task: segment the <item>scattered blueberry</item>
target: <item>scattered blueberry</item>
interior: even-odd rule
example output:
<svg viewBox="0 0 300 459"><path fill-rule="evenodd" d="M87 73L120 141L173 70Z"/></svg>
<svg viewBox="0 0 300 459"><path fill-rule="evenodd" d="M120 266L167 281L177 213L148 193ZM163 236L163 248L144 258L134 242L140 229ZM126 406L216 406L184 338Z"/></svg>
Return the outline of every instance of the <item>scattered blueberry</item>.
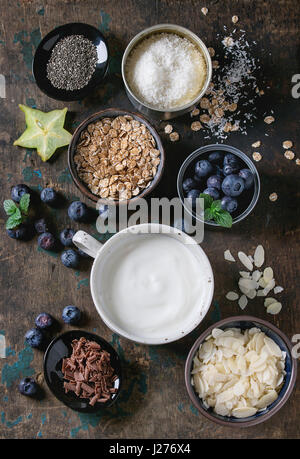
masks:
<svg viewBox="0 0 300 459"><path fill-rule="evenodd" d="M68 209L68 214L71 219L78 222L84 222L88 221L90 213L88 208L85 203L84 203L80 201L75 201L70 204L70 205Z"/></svg>
<svg viewBox="0 0 300 459"><path fill-rule="evenodd" d="M53 317L49 314L44 312L38 315L35 320L35 325L40 329L47 329L51 327L53 325L54 321Z"/></svg>
<svg viewBox="0 0 300 459"><path fill-rule="evenodd" d="M239 176L244 179L245 183L245 189L247 190L251 188L253 184L254 180L254 176L250 169L241 169L239 173Z"/></svg>
<svg viewBox="0 0 300 459"><path fill-rule="evenodd" d="M223 153L218 151L216 151L209 154L208 159L211 162L216 163L220 163L222 161L223 157Z"/></svg>
<svg viewBox="0 0 300 459"><path fill-rule="evenodd" d="M19 384L18 387L19 392L23 395L29 396L32 397L36 396L39 390L39 387L35 380L31 378L27 377L23 379L22 379Z"/></svg>
<svg viewBox="0 0 300 459"><path fill-rule="evenodd" d="M78 324L81 318L81 311L75 306L66 306L63 310L62 314L62 318L64 322L73 325Z"/></svg>
<svg viewBox="0 0 300 459"><path fill-rule="evenodd" d="M48 232L48 227L45 219L43 218L40 219L35 221L34 224L35 229L37 233L41 234L42 233Z"/></svg>
<svg viewBox="0 0 300 459"><path fill-rule="evenodd" d="M217 189L219 190L221 189L222 179L220 176L216 175L211 175L207 180L207 186L208 188L212 187Z"/></svg>
<svg viewBox="0 0 300 459"><path fill-rule="evenodd" d="M213 173L213 167L211 163L207 160L201 160L197 162L195 166L195 173L200 177L204 177L208 175Z"/></svg>
<svg viewBox="0 0 300 459"><path fill-rule="evenodd" d="M59 194L52 188L44 188L41 192L40 197L42 201L43 202L48 205L51 206L55 207L59 202Z"/></svg>
<svg viewBox="0 0 300 459"><path fill-rule="evenodd" d="M65 266L69 268L77 268L79 264L80 260L78 252L72 249L69 249L61 253L61 260L64 265Z"/></svg>
<svg viewBox="0 0 300 459"><path fill-rule="evenodd" d="M30 240L33 237L34 233L32 225L31 225L27 223L21 223L20 225L15 228L11 229L8 229L7 232L8 236L14 239L26 241Z"/></svg>
<svg viewBox="0 0 300 459"><path fill-rule="evenodd" d="M197 185L193 179L192 178L188 178L183 181L182 186L184 192L187 193L191 190L195 188Z"/></svg>
<svg viewBox="0 0 300 459"><path fill-rule="evenodd" d="M73 246L73 242L72 239L75 234L75 232L74 230L70 228L67 228L60 232L60 240L63 246L69 247Z"/></svg>
<svg viewBox="0 0 300 459"><path fill-rule="evenodd" d="M195 189L191 190L187 193L187 198L191 200L192 207L195 207L196 205L196 199L199 198L200 192L199 190Z"/></svg>
<svg viewBox="0 0 300 459"><path fill-rule="evenodd" d="M221 206L222 208L230 213L232 213L236 211L238 207L238 203L236 199L229 196L224 196L221 200Z"/></svg>
<svg viewBox="0 0 300 459"><path fill-rule="evenodd" d="M239 175L233 174L232 175L228 175L223 181L222 186L222 190L226 196L234 197L238 196L243 192L244 188L244 181Z"/></svg>
<svg viewBox="0 0 300 459"><path fill-rule="evenodd" d="M22 195L27 194L31 194L31 190L30 189L27 185L23 184L19 184L14 186L11 188L11 196L12 200L18 203L19 203L22 196Z"/></svg>
<svg viewBox="0 0 300 459"><path fill-rule="evenodd" d="M45 250L51 250L55 249L56 243L55 237L49 232L44 232L46 233L42 233L38 238L38 246Z"/></svg>
<svg viewBox="0 0 300 459"><path fill-rule="evenodd" d="M44 336L41 330L40 330L36 328L31 328L25 335L25 340L27 344L34 348L38 348L42 346L44 340Z"/></svg>
<svg viewBox="0 0 300 459"><path fill-rule="evenodd" d="M210 187L206 188L203 192L203 193L211 196L214 200L218 200L220 197L219 191L217 189L212 187Z"/></svg>

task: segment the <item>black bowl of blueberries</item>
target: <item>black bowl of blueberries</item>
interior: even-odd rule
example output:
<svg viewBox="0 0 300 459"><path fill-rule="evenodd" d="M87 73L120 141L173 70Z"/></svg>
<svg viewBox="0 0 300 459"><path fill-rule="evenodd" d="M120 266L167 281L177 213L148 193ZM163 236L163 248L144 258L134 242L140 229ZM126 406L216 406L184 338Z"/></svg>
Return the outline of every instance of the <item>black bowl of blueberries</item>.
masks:
<svg viewBox="0 0 300 459"><path fill-rule="evenodd" d="M198 220L212 227L229 227L243 220L254 208L258 200L260 192L260 179L256 168L251 160L242 152L236 148L228 145L215 144L202 147L196 150L185 160L180 169L177 180L178 193L185 210ZM204 198L204 205L198 206L198 197Z"/></svg>

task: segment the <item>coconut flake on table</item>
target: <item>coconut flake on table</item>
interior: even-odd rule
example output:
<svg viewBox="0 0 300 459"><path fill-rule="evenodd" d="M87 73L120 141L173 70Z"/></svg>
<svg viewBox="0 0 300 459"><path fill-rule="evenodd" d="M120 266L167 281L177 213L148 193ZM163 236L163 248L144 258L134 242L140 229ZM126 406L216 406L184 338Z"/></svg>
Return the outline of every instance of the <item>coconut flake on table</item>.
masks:
<svg viewBox="0 0 300 459"><path fill-rule="evenodd" d="M220 62L214 71L212 83L208 89L205 97L210 98L210 103L214 100L214 105L203 109L209 111L210 115L210 120L206 123L205 128L213 135L222 140L227 138L230 132L238 131L247 136L247 125L257 118L255 114L256 108L256 101L261 95L254 72L260 68L258 61L252 55L251 50L251 46L256 44L254 41L250 44L242 30L238 31L236 29L232 33L220 38L220 34L216 35L220 39L223 46L223 56L218 57ZM238 108L243 106L243 114ZM228 108L234 106L232 111ZM225 32L228 29L224 27Z"/></svg>

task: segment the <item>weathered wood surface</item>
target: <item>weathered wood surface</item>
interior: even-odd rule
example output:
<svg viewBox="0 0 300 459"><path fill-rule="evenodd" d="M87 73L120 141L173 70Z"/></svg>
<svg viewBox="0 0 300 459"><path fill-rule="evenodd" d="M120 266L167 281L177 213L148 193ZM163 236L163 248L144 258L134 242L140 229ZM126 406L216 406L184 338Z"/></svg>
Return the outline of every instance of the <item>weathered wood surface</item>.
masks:
<svg viewBox="0 0 300 459"><path fill-rule="evenodd" d="M263 103L262 112L273 109L276 122L267 128L261 116L245 136L235 133L226 141L251 154L251 142L261 139L263 159L258 165L262 181L261 197L255 211L247 220L230 231L206 232L203 247L211 260L215 275L215 297L207 317L196 331L177 343L156 347L137 345L112 334L99 318L92 303L88 283L90 265L88 261L78 273L64 268L59 259L38 251L36 241L21 243L7 238L3 228L0 242L1 294L0 327L6 338L7 358L0 361L2 372L0 391L0 438L7 438L181 438L299 438L299 416L300 396L299 381L289 401L279 413L262 425L246 429L223 428L206 420L193 408L185 390L183 372L186 355L196 336L215 320L240 313L237 305L224 300L224 295L235 286L237 267L224 264L223 251L229 247L234 254L241 249L251 253L259 242L265 246L268 261L274 268L278 283L286 287L280 298L283 303L283 311L277 317L267 316L261 299L251 301L245 312L267 319L278 326L290 337L300 332L299 251L299 169L295 162L284 159L281 145L283 140L292 139L296 153L300 158L299 115L300 101L291 97L291 76L300 72L299 54L300 44L300 3L296 0L261 1L231 0L201 2L194 0L176 1L96 0L0 0L0 73L6 76L6 99L0 99L1 190L3 199L8 197L11 185L24 182L37 189L50 184L63 191L67 198L82 197L72 182L67 167L66 150L60 151L50 163L42 163L36 153L12 146L13 141L24 129L24 118L16 104L21 103L49 110L67 105L70 111L68 123L71 130L88 115L104 107L116 106L132 109L123 88L120 76L120 60L125 46L134 35L145 27L162 22L178 23L193 30L210 46L218 48L217 33L224 34L223 25L232 30L231 16L237 14L240 20L237 26L244 29L249 40L257 40L256 54L261 60L265 82L262 87L270 86ZM124 360L125 382L120 402L108 411L96 416L87 416L72 412L55 399L42 382L46 395L42 401L35 401L17 394L17 381L24 375L37 375L42 372L43 355L24 346L24 332L31 327L35 316L44 309L59 318L62 308L68 304L75 304L86 313L85 330L94 330L114 345ZM73 21L87 22L99 27L108 38L112 55L110 74L104 86L91 97L79 103L61 103L44 96L34 83L31 74L31 62L35 48L44 35L56 26ZM190 119L189 114L173 123L182 139L173 145L164 137L167 159L163 180L155 192L156 196L176 196L176 174L183 160L195 147L215 141L189 129ZM59 230L70 224L65 210L47 212ZM279 198L275 204L267 198L271 192L277 192ZM199 11L205 3L209 10L206 17ZM86 230L95 234L95 228L84 225ZM1 228L6 218L1 210Z"/></svg>

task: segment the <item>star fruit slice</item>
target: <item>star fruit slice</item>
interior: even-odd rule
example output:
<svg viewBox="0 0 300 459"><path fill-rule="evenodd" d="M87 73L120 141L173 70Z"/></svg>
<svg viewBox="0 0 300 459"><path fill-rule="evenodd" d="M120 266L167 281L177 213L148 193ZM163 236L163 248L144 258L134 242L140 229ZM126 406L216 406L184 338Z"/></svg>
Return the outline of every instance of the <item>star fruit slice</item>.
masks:
<svg viewBox="0 0 300 459"><path fill-rule="evenodd" d="M23 147L36 149L39 156L40 156L44 162L51 158L57 148L65 146L70 143L72 136L68 131L63 128L67 111L67 107L61 110L54 110L47 113L20 104L19 107L25 113L26 129L22 135L13 144Z"/></svg>

